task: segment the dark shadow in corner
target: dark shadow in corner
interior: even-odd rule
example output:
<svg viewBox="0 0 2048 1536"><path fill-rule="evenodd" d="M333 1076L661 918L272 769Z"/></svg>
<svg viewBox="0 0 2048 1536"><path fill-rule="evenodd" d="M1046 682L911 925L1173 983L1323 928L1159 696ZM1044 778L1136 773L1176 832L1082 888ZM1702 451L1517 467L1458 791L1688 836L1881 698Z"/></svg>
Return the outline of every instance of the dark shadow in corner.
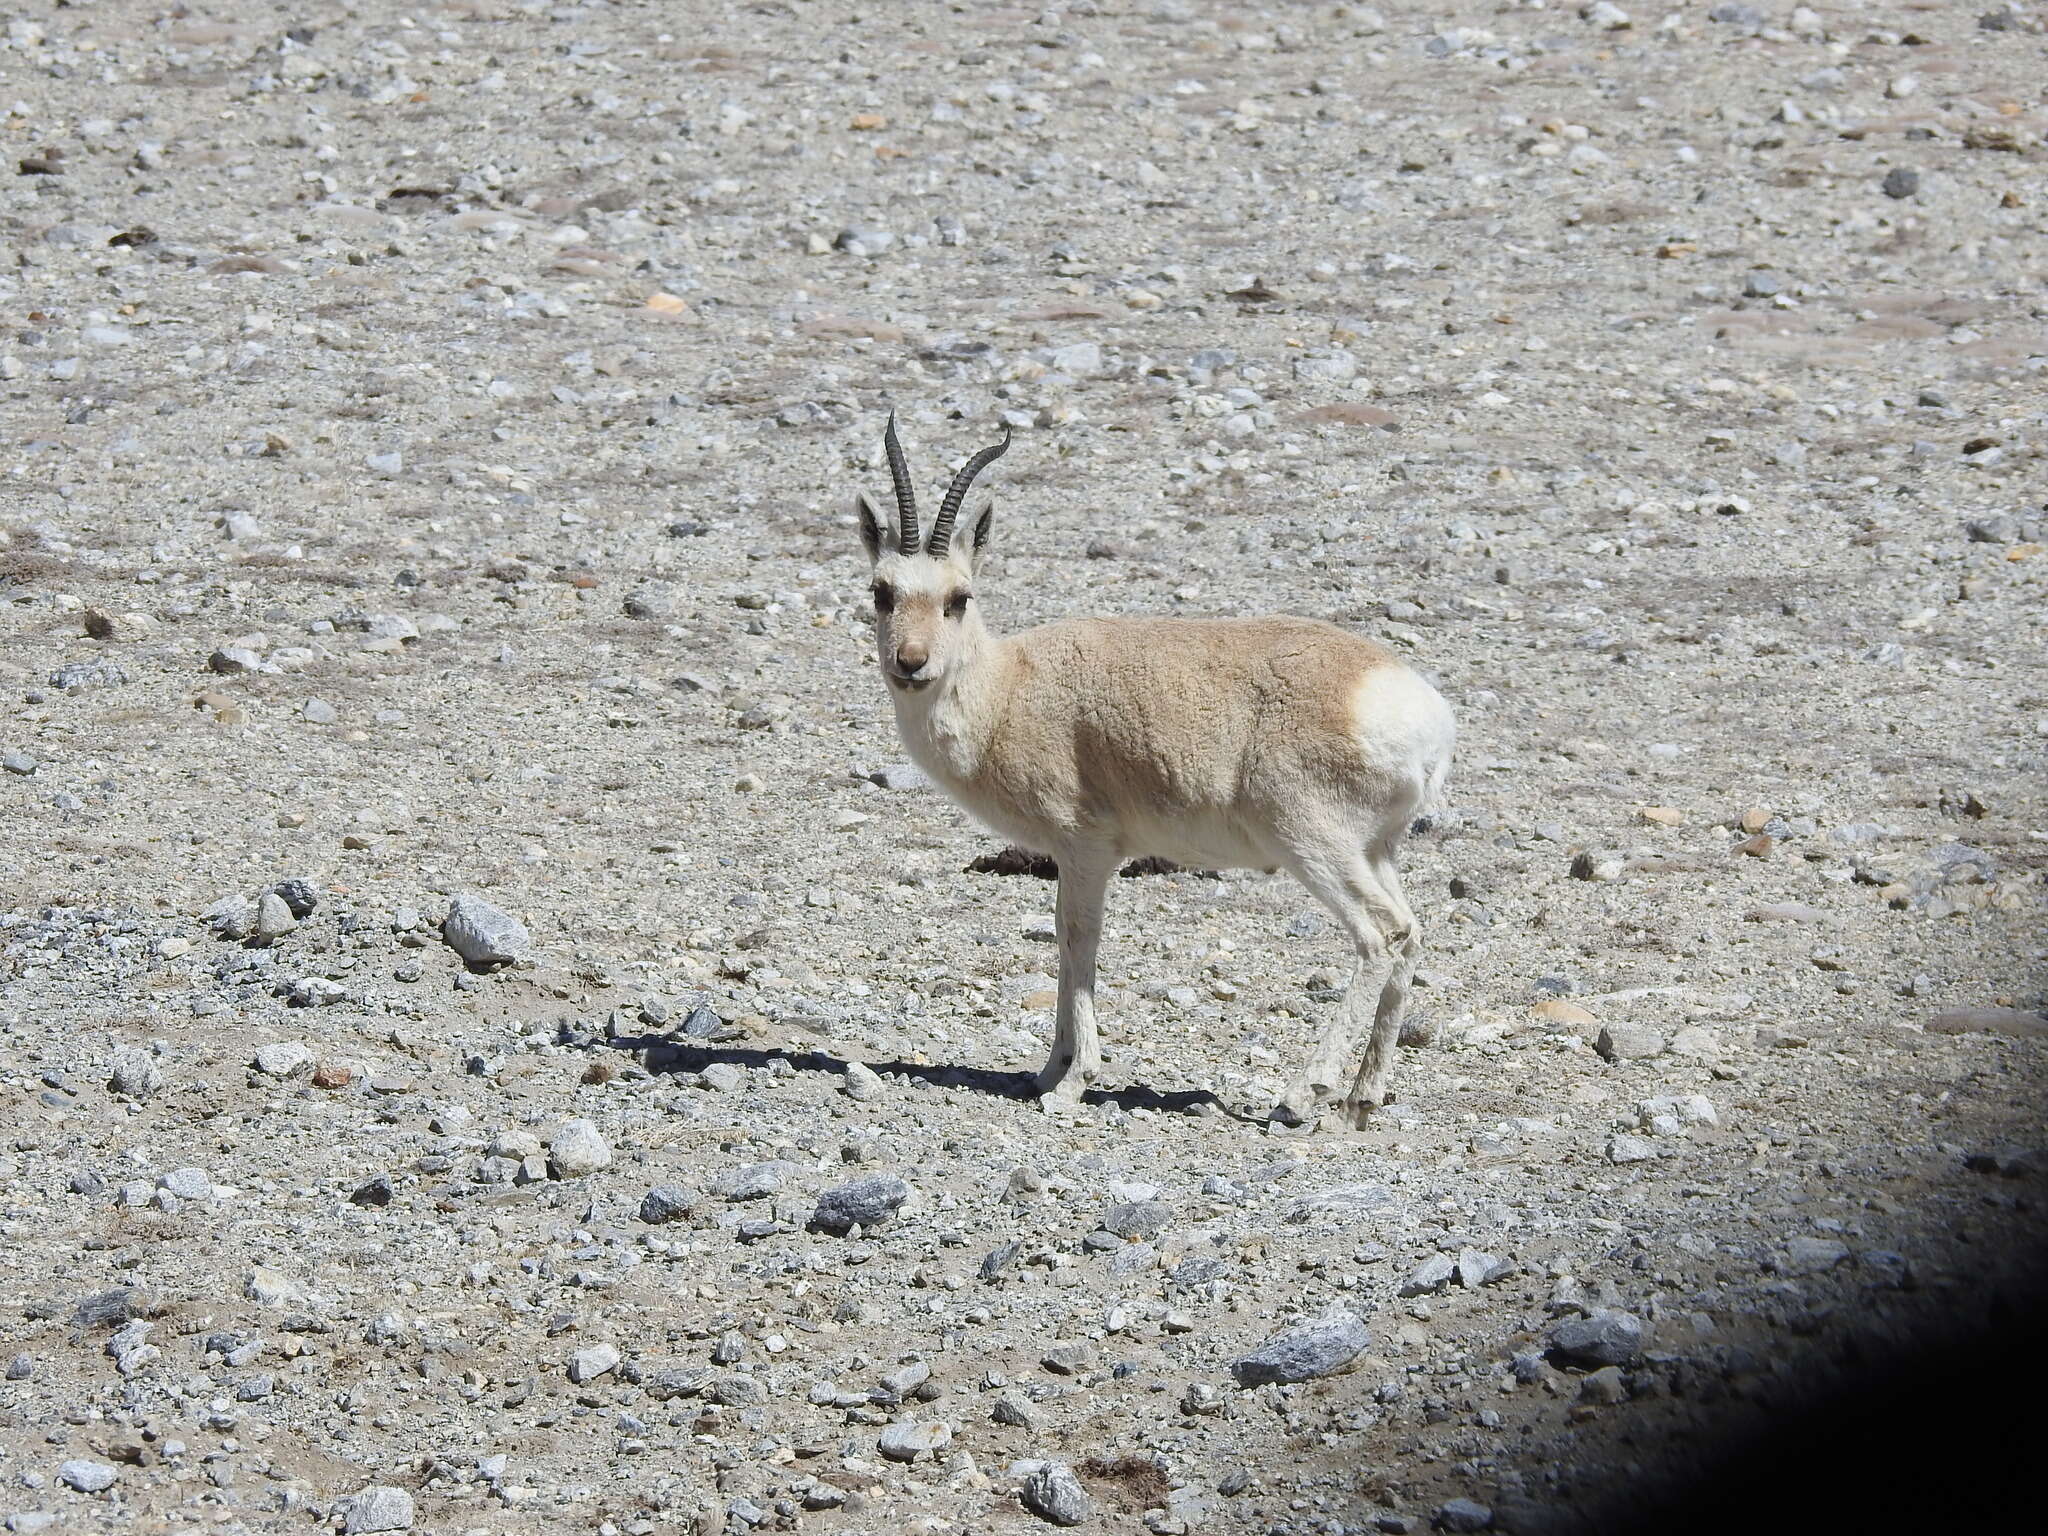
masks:
<svg viewBox="0 0 2048 1536"><path fill-rule="evenodd" d="M758 1069L780 1059L799 1072L827 1072L844 1076L849 1063L826 1052L697 1044L669 1035L614 1036L605 1043L615 1050L640 1053L649 1072L674 1074L700 1072L710 1065L722 1063ZM867 1063L876 1074L900 1076L928 1084L1023 1102L1036 1102L1038 1094L1032 1073L1006 1072L960 1066L893 1061ZM1247 1121L1251 1118L1228 1108L1208 1090L1163 1092L1141 1085L1086 1091L1084 1103L1113 1104L1126 1111L1140 1108L1157 1113L1226 1116Z"/></svg>
<svg viewBox="0 0 2048 1536"><path fill-rule="evenodd" d="M2023 1245L2009 1252L1982 1255L1983 1269L1954 1300L1915 1320L1805 1358L1784 1393L1666 1446L1644 1445L1638 1454L1649 1466L1636 1487L1510 1527L1522 1536L1726 1536L1729 1532L1984 1531L2021 1528L2039 1513L2039 1450L2047 1423L2029 1367L2048 1353L2048 1328L2039 1320L2036 1281L2048 1256L2040 1245Z"/></svg>

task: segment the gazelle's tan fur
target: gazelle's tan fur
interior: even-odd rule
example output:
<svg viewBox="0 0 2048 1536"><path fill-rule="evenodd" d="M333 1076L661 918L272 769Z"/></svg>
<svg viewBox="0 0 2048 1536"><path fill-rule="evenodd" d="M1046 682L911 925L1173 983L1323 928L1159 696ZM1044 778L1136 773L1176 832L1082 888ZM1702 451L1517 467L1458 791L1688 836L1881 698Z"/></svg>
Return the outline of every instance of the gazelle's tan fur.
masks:
<svg viewBox="0 0 2048 1536"><path fill-rule="evenodd" d="M1322 621L1292 617L1205 620L1152 618L1070 619L1002 638L987 631L973 595L992 510L984 511L971 539L952 537L948 510L922 545L907 500L893 548L872 502L860 495L856 513L873 566L878 658L890 690L899 734L912 759L966 811L1006 839L1058 862L1057 929L1061 958L1055 1042L1037 1086L1056 1101L1075 1102L1102 1068L1092 992L1106 884L1124 858L1151 854L1187 865L1288 870L1338 918L1359 962L1338 1013L1275 1107L1275 1117L1300 1124L1327 1098L1354 1124L1384 1101L1401 1017L1420 948L1419 930L1396 877L1395 852L1413 820L1440 797L1455 736L1450 708L1430 684L1381 647ZM1345 1092L1343 1072L1373 1008L1362 1064ZM901 498L908 483L891 423L889 446ZM972 476L964 470L946 504L956 509Z"/></svg>

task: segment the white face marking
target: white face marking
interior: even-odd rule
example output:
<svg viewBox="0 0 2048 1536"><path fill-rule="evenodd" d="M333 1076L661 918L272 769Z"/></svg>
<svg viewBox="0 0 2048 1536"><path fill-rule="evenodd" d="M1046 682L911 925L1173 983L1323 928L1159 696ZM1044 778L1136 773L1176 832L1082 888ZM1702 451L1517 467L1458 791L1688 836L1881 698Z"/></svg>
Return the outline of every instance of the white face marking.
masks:
<svg viewBox="0 0 2048 1536"><path fill-rule="evenodd" d="M945 677L958 658L961 627L971 603L971 573L957 547L943 561L924 554L883 553L875 563L871 582L875 601L877 655L887 683L897 693L918 694Z"/></svg>

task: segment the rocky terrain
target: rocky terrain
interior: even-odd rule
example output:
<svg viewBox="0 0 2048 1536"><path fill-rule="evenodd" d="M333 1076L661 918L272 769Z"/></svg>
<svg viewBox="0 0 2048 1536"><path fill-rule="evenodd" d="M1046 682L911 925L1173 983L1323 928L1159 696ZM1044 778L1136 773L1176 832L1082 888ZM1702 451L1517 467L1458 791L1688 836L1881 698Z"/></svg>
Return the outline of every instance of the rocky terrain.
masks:
<svg viewBox="0 0 2048 1536"><path fill-rule="evenodd" d="M2048 290L2048 14L2033 4L1275 4L616 4L78 0L0 8L0 309L0 1525L9 1531L880 1532L1562 1530L1585 1524L1860 1363L1906 1360L2032 1303L2048 1023ZM1082 612L1314 613L1391 643L1439 681L1463 729L1448 810L1406 858L1428 949L1393 1104L1365 1131L1272 1132L1259 1118L1334 1002L1346 958L1329 924L1283 877L1179 870L1116 882L1103 952L1110 1077L1073 1118L1029 1096L1051 1021L1050 886L969 867L1000 850L903 766L872 657L850 493L885 488L879 428L892 407L928 484L1009 425L986 606L998 628Z"/></svg>

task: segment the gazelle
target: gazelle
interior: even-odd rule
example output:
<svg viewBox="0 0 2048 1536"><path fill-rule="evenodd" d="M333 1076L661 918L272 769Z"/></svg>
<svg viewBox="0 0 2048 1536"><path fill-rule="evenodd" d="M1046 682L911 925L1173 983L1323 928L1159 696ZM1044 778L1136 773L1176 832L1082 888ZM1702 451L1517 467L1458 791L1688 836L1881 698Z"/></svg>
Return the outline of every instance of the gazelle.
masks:
<svg viewBox="0 0 2048 1536"><path fill-rule="evenodd" d="M1427 681L1379 646L1322 621L1282 616L1246 619L1093 618L1064 620L1004 638L989 633L975 599L975 581L991 529L993 505L958 539L954 522L977 475L1007 449L1010 437L973 455L954 479L928 534L921 541L914 486L891 414L884 440L899 513L894 541L865 493L855 499L860 536L871 561L877 653L907 753L964 810L1004 838L1056 860L1059 979L1055 1040L1036 1086L1052 1103L1074 1104L1102 1070L1093 992L1106 883L1124 858L1149 854L1187 865L1289 871L1334 914L1358 960L1339 1011L1271 1111L1276 1120L1300 1125L1343 1089L1343 1073L1372 1008L1363 1060L1337 1108L1354 1125L1384 1101L1402 1013L1420 950L1419 929L1396 876L1395 855L1414 818L1438 802L1450 764L1455 726L1449 706Z"/></svg>

